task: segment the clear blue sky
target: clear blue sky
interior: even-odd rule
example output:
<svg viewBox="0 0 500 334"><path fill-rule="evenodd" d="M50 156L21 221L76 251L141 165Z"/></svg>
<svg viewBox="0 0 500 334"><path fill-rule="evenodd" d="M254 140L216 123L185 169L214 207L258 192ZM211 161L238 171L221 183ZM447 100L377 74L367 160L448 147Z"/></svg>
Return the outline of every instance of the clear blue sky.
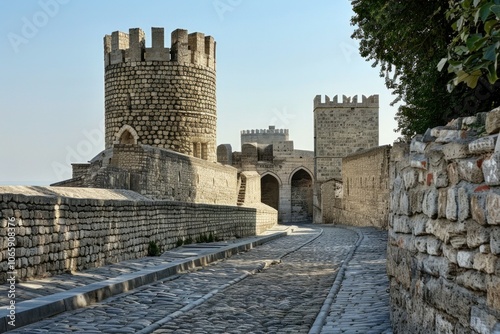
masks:
<svg viewBox="0 0 500 334"><path fill-rule="evenodd" d="M239 131L245 129L263 129L270 125L290 129L290 136L298 149L313 150L313 98L317 95L380 95L380 144L391 144L396 139L394 115L396 108L388 106L394 98L385 87L378 70L359 56L356 42L349 38L354 28L349 24L352 14L350 0L299 1L281 0L266 1L262 0L150 0L146 1L126 0L1 0L0 5L0 114L0 184L22 184L45 185L71 177L69 162L87 162L104 148L104 140L100 134L104 121L103 63L103 36L117 30L128 32L129 28L139 27L146 31L148 47L151 27L165 27L168 46L170 31L180 28L213 36L217 43L218 144L229 143L239 151Z"/></svg>

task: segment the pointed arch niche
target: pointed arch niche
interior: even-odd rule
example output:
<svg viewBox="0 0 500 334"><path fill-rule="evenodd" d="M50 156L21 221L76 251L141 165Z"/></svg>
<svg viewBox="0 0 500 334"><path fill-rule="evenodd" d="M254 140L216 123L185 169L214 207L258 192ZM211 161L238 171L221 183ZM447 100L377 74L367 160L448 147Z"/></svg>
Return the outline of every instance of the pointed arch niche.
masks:
<svg viewBox="0 0 500 334"><path fill-rule="evenodd" d="M138 143L138 135L136 131L132 127L128 125L125 125L116 133L115 138L115 144L130 144L137 145Z"/></svg>

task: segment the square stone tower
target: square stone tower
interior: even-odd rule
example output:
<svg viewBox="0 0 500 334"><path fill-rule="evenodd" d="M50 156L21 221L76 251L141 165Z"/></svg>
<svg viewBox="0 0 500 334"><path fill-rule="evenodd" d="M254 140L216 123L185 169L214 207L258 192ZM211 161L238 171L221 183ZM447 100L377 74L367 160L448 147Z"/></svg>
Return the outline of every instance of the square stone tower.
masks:
<svg viewBox="0 0 500 334"><path fill-rule="evenodd" d="M358 101L357 95L351 98L343 96L343 102L338 102L338 95L331 100L327 95L324 102L319 94L314 100L314 148L315 184L314 205L315 209L314 218L315 223L321 223L321 183L333 179L342 180L342 158L359 150L378 146L379 142L379 95L374 95L367 97L362 95L362 101Z"/></svg>

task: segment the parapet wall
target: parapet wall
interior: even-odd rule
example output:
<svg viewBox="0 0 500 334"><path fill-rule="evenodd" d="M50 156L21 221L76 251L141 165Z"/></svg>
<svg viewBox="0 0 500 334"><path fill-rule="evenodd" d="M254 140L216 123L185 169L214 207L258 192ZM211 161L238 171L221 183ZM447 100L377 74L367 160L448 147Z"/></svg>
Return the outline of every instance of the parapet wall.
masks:
<svg viewBox="0 0 500 334"><path fill-rule="evenodd" d="M395 333L498 333L500 325L500 144L497 138L500 127L500 109L488 113L484 123L484 114L452 121L448 126L431 129L423 136L415 137L410 146L398 144L393 147L391 154L390 180L391 188L387 267L390 283L393 328Z"/></svg>
<svg viewBox="0 0 500 334"><path fill-rule="evenodd" d="M10 220L15 219L12 224L15 230L15 267L18 279L27 279L62 273L68 271L78 271L107 264L146 256L149 242L154 241L164 250L175 247L178 240L195 239L203 234L207 235L211 234L222 239L250 236L263 232L277 223L277 214L275 210L264 205L249 207L224 206L163 201L152 201L132 191L78 188L38 187L0 187L1 227L6 232ZM0 241L0 284L6 281L8 269L8 239L3 237Z"/></svg>
<svg viewBox="0 0 500 334"><path fill-rule="evenodd" d="M255 143L260 144L271 145L275 142L280 141L289 141L289 129L277 129L273 126L269 126L269 129L262 129L242 130L240 134L241 134L241 145L248 143Z"/></svg>

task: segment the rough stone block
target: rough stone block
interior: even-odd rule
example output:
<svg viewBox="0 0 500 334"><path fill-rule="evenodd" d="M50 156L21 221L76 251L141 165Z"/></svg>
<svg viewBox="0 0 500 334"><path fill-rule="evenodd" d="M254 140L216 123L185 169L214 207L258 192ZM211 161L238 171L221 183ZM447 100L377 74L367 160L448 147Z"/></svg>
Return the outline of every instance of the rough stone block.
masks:
<svg viewBox="0 0 500 334"><path fill-rule="evenodd" d="M457 254L457 262L460 267L472 269L473 267L474 259L476 254L478 254L477 252L471 251L459 250Z"/></svg>
<svg viewBox="0 0 500 334"><path fill-rule="evenodd" d="M409 216L411 214L409 205L409 201L408 194L405 192L401 192L401 195L399 201L399 206L398 204L399 210L399 214L403 215L407 215Z"/></svg>
<svg viewBox="0 0 500 334"><path fill-rule="evenodd" d="M440 314L436 314L435 318L436 326L436 333L447 334L453 334L454 332L454 327L453 323L448 320L445 316Z"/></svg>
<svg viewBox="0 0 500 334"><path fill-rule="evenodd" d="M486 279L486 287L487 295L486 302L487 300L487 305L493 309L500 311L500 279L498 276L492 275L488 275Z"/></svg>
<svg viewBox="0 0 500 334"><path fill-rule="evenodd" d="M422 208L423 213L427 215L428 217L433 219L437 218L438 212L438 192L436 188L430 188L425 194L423 199Z"/></svg>
<svg viewBox="0 0 500 334"><path fill-rule="evenodd" d="M412 140L410 144L410 152L413 153L418 153L423 154L428 144L422 141L422 136L418 135L412 139Z"/></svg>
<svg viewBox="0 0 500 334"><path fill-rule="evenodd" d="M429 165L428 160L424 155L420 154L414 154L410 156L410 167L414 168L427 170L428 166Z"/></svg>
<svg viewBox="0 0 500 334"><path fill-rule="evenodd" d="M416 255L418 262L422 265L421 269L428 274L436 277L451 278L454 274L456 270L456 266L445 258L444 257L428 255L420 253Z"/></svg>
<svg viewBox="0 0 500 334"><path fill-rule="evenodd" d="M427 216L422 215L418 215L418 216L411 217L410 224L412 225L413 229L413 234L416 236L420 236L429 234L426 231L426 227L428 220Z"/></svg>
<svg viewBox="0 0 500 334"><path fill-rule="evenodd" d="M448 189L447 197L446 212L446 217L448 220L455 221L458 219L458 214L457 193L457 188L454 186Z"/></svg>
<svg viewBox="0 0 500 334"><path fill-rule="evenodd" d="M491 253L491 249L490 244L483 244L479 246L479 249L480 253L484 254Z"/></svg>
<svg viewBox="0 0 500 334"><path fill-rule="evenodd" d="M468 270L463 273L459 274L456 279L456 281L458 284L475 291L486 291L486 275L482 273L478 272L474 270Z"/></svg>
<svg viewBox="0 0 500 334"><path fill-rule="evenodd" d="M488 185L500 185L500 153L494 153L491 157L485 158L482 164L482 169L484 177L485 183Z"/></svg>
<svg viewBox="0 0 500 334"><path fill-rule="evenodd" d="M414 215L422 212L422 205L424 198L425 190L424 190L417 188L413 188L408 191L411 214Z"/></svg>
<svg viewBox="0 0 500 334"><path fill-rule="evenodd" d="M414 242L415 240L415 247L418 251L422 253L426 253L427 251L427 243L429 239L429 237L427 236L423 236L421 237L415 237Z"/></svg>
<svg viewBox="0 0 500 334"><path fill-rule="evenodd" d="M469 149L470 153L474 154L487 153L493 152L495 150L495 146L497 141L498 135L493 135L491 136L490 136L479 138L469 143Z"/></svg>
<svg viewBox="0 0 500 334"><path fill-rule="evenodd" d="M442 248L443 252L443 255L452 263L457 264L457 255L458 251L451 246L452 245L443 244Z"/></svg>
<svg viewBox="0 0 500 334"><path fill-rule="evenodd" d="M448 189L439 189L438 198L438 218L446 218L446 211L447 197Z"/></svg>
<svg viewBox="0 0 500 334"><path fill-rule="evenodd" d="M493 254L487 254L477 253L474 257L473 264L473 268L477 270L485 272L489 274L493 274L495 271L495 267L497 258L498 257Z"/></svg>
<svg viewBox="0 0 500 334"><path fill-rule="evenodd" d="M412 229L410 225L409 218L406 216L395 216L393 222L393 228L394 232L401 233L412 233Z"/></svg>
<svg viewBox="0 0 500 334"><path fill-rule="evenodd" d="M402 176L404 183L405 189L407 190L416 186L418 178L418 173L412 168L407 168L402 172Z"/></svg>
<svg viewBox="0 0 500 334"><path fill-rule="evenodd" d="M480 308L480 306L473 306L471 311L470 320L470 327L478 333L483 334L491 334L495 333L494 329L498 321L495 316Z"/></svg>
<svg viewBox="0 0 500 334"><path fill-rule="evenodd" d="M485 129L488 134L494 134L499 132L500 128L500 108L496 108L487 113L487 117L486 115Z"/></svg>
<svg viewBox="0 0 500 334"><path fill-rule="evenodd" d="M467 143L457 142L452 142L443 146L443 152L446 160L459 159L466 158L469 154L469 150L468 145Z"/></svg>
<svg viewBox="0 0 500 334"><path fill-rule="evenodd" d="M442 243L439 239L432 237L428 237L427 244L427 252L428 254L437 256L441 255L441 251Z"/></svg>
<svg viewBox="0 0 500 334"><path fill-rule="evenodd" d="M438 132L439 135L436 138L436 142L439 143L448 143L457 141L466 137L467 135L466 131L458 130L453 130L443 129Z"/></svg>
<svg viewBox="0 0 500 334"><path fill-rule="evenodd" d="M479 247L480 245L490 243L490 229L487 228L479 224L472 220L466 221L467 231L467 243L468 247L473 248Z"/></svg>
<svg viewBox="0 0 500 334"><path fill-rule="evenodd" d="M487 223L491 225L499 225L500 223L500 195L492 192L489 192L486 199L487 217Z"/></svg>
<svg viewBox="0 0 500 334"><path fill-rule="evenodd" d="M490 229L490 250L492 254L500 255L500 227L494 227Z"/></svg>
<svg viewBox="0 0 500 334"><path fill-rule="evenodd" d="M486 213L485 209L486 201L486 195L484 194L472 194L471 197L471 203L470 208L473 220L482 225L486 225Z"/></svg>
<svg viewBox="0 0 500 334"><path fill-rule="evenodd" d="M465 180L469 182L478 184L484 181L483 172L481 168L483 160L475 158L469 158L471 159L458 160L458 169L459 177L463 180Z"/></svg>
<svg viewBox="0 0 500 334"><path fill-rule="evenodd" d="M459 221L463 221L470 217L470 206L469 195L470 191L468 189L464 187L460 187L458 190L457 202L458 204L458 219Z"/></svg>

